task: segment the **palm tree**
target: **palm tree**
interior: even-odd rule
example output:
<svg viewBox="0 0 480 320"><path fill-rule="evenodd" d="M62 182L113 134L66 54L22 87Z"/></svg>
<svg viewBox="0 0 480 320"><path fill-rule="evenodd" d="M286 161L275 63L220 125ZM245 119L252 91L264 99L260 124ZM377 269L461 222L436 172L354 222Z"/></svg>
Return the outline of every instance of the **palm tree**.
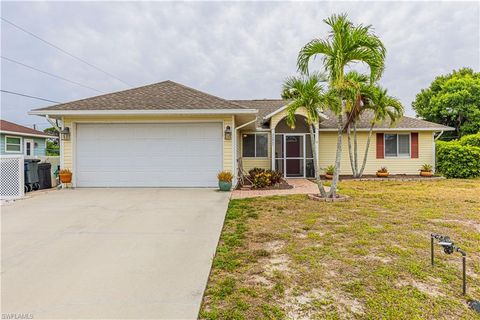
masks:
<svg viewBox="0 0 480 320"><path fill-rule="evenodd" d="M338 183L341 158L342 144L342 136L344 129L343 116L346 112L347 100L351 89L349 85L345 80L345 68L356 62L360 62L368 65L370 72L369 79L372 84L379 79L384 69L384 62L386 53L386 49L380 40L371 30L371 26L353 25L348 19L346 14L334 15L323 21L332 28L327 39L314 39L303 47L299 53L297 60L298 69L303 73L308 74L310 60L318 55L322 55L322 60L325 70L329 76L329 90L332 94L336 94L342 102L339 106L330 106L330 109L337 115L337 130L338 128L335 168L334 175L328 197L336 197L336 188Z"/></svg>
<svg viewBox="0 0 480 320"><path fill-rule="evenodd" d="M293 129L295 128L296 116L296 111L300 108L304 108L306 112L306 120L310 134L310 138L313 156L315 178L321 197L327 197L327 194L319 175L317 151L318 145L315 134L320 118L321 111L326 105L328 98L325 94L322 82L326 82L327 78L323 74L314 73L307 76L289 77L284 81L282 92L282 98L291 100L287 108L287 124Z"/></svg>
<svg viewBox="0 0 480 320"><path fill-rule="evenodd" d="M372 134L375 124L384 122L388 118L392 127L399 119L403 117L404 111L403 106L397 97L389 96L387 90L375 85L365 100L363 112L369 109L373 114L366 144L365 151L361 168L357 173L357 177L361 177L365 168L367 156Z"/></svg>

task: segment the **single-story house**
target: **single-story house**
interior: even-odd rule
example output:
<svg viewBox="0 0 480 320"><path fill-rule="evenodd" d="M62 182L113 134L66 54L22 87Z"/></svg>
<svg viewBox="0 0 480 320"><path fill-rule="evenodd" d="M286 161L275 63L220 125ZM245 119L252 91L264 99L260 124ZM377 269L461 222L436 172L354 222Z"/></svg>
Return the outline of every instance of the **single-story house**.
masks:
<svg viewBox="0 0 480 320"><path fill-rule="evenodd" d="M0 120L0 155L8 155L23 154L25 157L46 156L46 149L47 139L55 139L56 137L49 134L4 120Z"/></svg>
<svg viewBox="0 0 480 320"><path fill-rule="evenodd" d="M313 156L311 148L309 131L305 124L304 110L298 110L296 129L292 130L285 122L287 101L281 100L228 100L213 96L171 81L164 81L159 83L34 110L30 114L45 116L49 121L60 120L69 137L61 140L61 167L70 169L73 173L73 185L79 187L209 187L217 185L216 174L222 170L232 171L236 177L240 165L245 172L254 167L280 170L286 178L313 176ZM421 164L435 164L435 135L452 128L405 116L393 128L387 123L376 125L369 152L365 174L372 174L382 166L386 166L392 174L417 174ZM334 163L336 144L336 125L334 116L326 111L313 137L318 144L319 168ZM363 154L369 120L367 115L359 123L359 151ZM347 175L351 173L346 142L344 138L341 173Z"/></svg>

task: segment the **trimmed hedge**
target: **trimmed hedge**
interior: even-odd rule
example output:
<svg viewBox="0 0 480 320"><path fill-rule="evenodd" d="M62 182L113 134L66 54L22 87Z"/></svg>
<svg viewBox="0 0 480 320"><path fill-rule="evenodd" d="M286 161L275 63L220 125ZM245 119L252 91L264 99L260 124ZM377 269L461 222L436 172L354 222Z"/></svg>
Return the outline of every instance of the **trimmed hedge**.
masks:
<svg viewBox="0 0 480 320"><path fill-rule="evenodd" d="M479 132L476 134L466 135L459 139L460 144L464 145L480 147L480 132Z"/></svg>
<svg viewBox="0 0 480 320"><path fill-rule="evenodd" d="M462 144L460 141L453 141L447 142L441 141L437 141L436 146L437 159L436 170L448 178L469 178L480 177L480 147Z"/></svg>

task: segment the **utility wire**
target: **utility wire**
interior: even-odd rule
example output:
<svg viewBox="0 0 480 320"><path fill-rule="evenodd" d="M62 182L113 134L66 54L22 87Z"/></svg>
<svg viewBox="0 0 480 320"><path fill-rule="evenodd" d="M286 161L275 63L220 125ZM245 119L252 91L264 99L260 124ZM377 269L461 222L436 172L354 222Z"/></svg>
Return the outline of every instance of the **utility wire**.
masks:
<svg viewBox="0 0 480 320"><path fill-rule="evenodd" d="M76 56L65 50L42 38L31 32L2 17L0 17L1 20L34 37L39 40L47 44L68 55L71 57L76 59L101 72L117 80L130 87L132 87L133 86L112 74L92 64L81 58Z"/></svg>
<svg viewBox="0 0 480 320"><path fill-rule="evenodd" d="M7 57L1 56L1 58L8 61L22 66L39 72L46 74L55 78L63 80L80 86L89 89L93 90L100 93L105 93L101 91L86 85L84 85L78 82L59 76L43 70L41 70L18 61L12 59Z"/></svg>
<svg viewBox="0 0 480 320"><path fill-rule="evenodd" d="M1 92L7 93L9 94L21 96L30 98L44 101L56 103L63 103L61 102L55 101L38 97L29 95L16 92L0 89Z"/></svg>

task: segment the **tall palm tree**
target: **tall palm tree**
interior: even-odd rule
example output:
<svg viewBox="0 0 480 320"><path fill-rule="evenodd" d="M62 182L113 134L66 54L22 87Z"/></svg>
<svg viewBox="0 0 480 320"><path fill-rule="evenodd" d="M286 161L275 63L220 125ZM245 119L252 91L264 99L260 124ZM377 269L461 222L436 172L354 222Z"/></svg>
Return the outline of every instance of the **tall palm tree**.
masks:
<svg viewBox="0 0 480 320"><path fill-rule="evenodd" d="M334 175L328 197L336 197L336 188L338 183L341 158L342 144L342 136L344 128L343 117L347 105L346 100L351 89L345 79L345 68L356 62L360 62L368 65L370 72L369 79L371 83L376 82L383 72L386 50L379 38L373 33L370 26L354 25L348 19L346 14L333 15L323 21L332 28L327 39L314 39L303 47L299 53L297 60L297 65L300 72L308 74L310 60L318 55L322 56L322 60L325 70L329 76L329 91L337 95L342 102L340 106L331 106L330 109L337 115L337 130L338 128L335 168Z"/></svg>
<svg viewBox="0 0 480 320"><path fill-rule="evenodd" d="M381 123L388 119L392 127L401 117L402 119L404 112L403 106L400 101L400 100L393 96L389 96L387 90L382 88L379 86L375 86L369 93L365 100L364 106L362 113L368 110L374 114L371 121L363 159L361 168L357 173L357 177L361 177L365 168L372 134L375 124Z"/></svg>
<svg viewBox="0 0 480 320"><path fill-rule="evenodd" d="M313 156L315 178L321 197L327 197L327 194L319 175L317 151L318 146L318 142L315 137L316 127L320 120L321 110L324 109L328 101L328 97L325 95L323 83L328 79L323 75L318 73L314 73L309 75L288 77L283 84L282 93L282 98L291 100L287 108L287 124L294 130L296 123L296 111L301 108L304 108L306 112L306 120L310 134L310 138Z"/></svg>

